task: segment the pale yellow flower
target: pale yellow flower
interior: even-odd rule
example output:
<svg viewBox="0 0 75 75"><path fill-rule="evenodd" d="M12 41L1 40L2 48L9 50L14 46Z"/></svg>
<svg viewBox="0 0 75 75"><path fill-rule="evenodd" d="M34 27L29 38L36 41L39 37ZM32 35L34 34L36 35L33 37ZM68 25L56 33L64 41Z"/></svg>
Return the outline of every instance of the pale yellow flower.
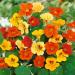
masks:
<svg viewBox="0 0 75 75"><path fill-rule="evenodd" d="M23 49L24 47L24 45L21 40L17 40L16 43L16 44L19 49Z"/></svg>
<svg viewBox="0 0 75 75"><path fill-rule="evenodd" d="M1 49L5 51L6 50L10 50L12 47L10 42L4 39L1 45L0 44Z"/></svg>
<svg viewBox="0 0 75 75"><path fill-rule="evenodd" d="M40 18L44 20L48 20L47 21L53 20L53 15L48 12L46 13L44 13L40 15Z"/></svg>
<svg viewBox="0 0 75 75"><path fill-rule="evenodd" d="M21 34L27 33L26 34L30 31L28 31L29 24L26 22L22 20L20 20L19 23L18 28L21 32Z"/></svg>
<svg viewBox="0 0 75 75"><path fill-rule="evenodd" d="M45 50L44 43L45 42L33 42L31 49L32 53L35 54L39 55L43 55Z"/></svg>
<svg viewBox="0 0 75 75"><path fill-rule="evenodd" d="M40 2L36 2L34 3L33 4L33 9L32 7L33 11L34 12L41 12L44 8L44 4L43 6Z"/></svg>
<svg viewBox="0 0 75 75"><path fill-rule="evenodd" d="M13 54L10 54L12 55L8 55L10 56L4 59L6 64L10 67L18 67L19 65L18 61L19 61L18 57Z"/></svg>
<svg viewBox="0 0 75 75"><path fill-rule="evenodd" d="M63 26L65 24L65 20L61 19L56 20L52 21L53 24L59 26Z"/></svg>
<svg viewBox="0 0 75 75"><path fill-rule="evenodd" d="M68 55L64 53L62 49L61 49L56 52L57 58L58 63L59 62L66 61L68 56Z"/></svg>
<svg viewBox="0 0 75 75"><path fill-rule="evenodd" d="M52 57L48 58L46 60L45 68L51 70L49 71L54 71L56 68L60 66L59 62L58 64L56 58Z"/></svg>
<svg viewBox="0 0 75 75"><path fill-rule="evenodd" d="M32 36L33 35L37 37L37 39L41 39L39 38L44 34L44 30L40 29L39 30L35 30L32 32Z"/></svg>

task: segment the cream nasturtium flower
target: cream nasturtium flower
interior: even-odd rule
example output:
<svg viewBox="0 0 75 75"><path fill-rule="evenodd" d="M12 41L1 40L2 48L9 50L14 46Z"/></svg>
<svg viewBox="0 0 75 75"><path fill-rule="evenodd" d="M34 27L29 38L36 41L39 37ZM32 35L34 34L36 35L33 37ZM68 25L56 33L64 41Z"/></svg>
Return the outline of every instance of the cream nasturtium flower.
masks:
<svg viewBox="0 0 75 75"><path fill-rule="evenodd" d="M27 33L26 34L30 31L28 31L29 24L26 22L22 20L20 20L19 23L18 28L21 32L21 34Z"/></svg>
<svg viewBox="0 0 75 75"><path fill-rule="evenodd" d="M39 55L43 55L45 50L44 43L45 42L33 42L31 49L32 53L35 54Z"/></svg>
<svg viewBox="0 0 75 75"><path fill-rule="evenodd" d="M41 19L48 21L53 20L53 15L48 12L46 13L42 13L40 16Z"/></svg>
<svg viewBox="0 0 75 75"><path fill-rule="evenodd" d="M44 30L40 29L38 30L34 30L32 33L32 35L36 36L37 40L38 38L39 40L44 33Z"/></svg>
<svg viewBox="0 0 75 75"><path fill-rule="evenodd" d="M44 8L44 4L43 6L40 2L36 2L34 3L33 4L33 9L32 7L33 11L34 12L41 12Z"/></svg>
<svg viewBox="0 0 75 75"><path fill-rule="evenodd" d="M21 40L17 40L16 43L16 44L19 49L23 49L24 47L24 45Z"/></svg>

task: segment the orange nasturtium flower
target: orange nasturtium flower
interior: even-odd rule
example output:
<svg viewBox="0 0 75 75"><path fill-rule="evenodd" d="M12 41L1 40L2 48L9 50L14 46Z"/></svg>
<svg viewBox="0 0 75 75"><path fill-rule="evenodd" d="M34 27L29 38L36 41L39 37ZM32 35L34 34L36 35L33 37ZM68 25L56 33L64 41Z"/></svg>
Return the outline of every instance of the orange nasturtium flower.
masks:
<svg viewBox="0 0 75 75"><path fill-rule="evenodd" d="M16 37L21 35L21 32L16 28L18 27L9 27L7 31L7 37Z"/></svg>
<svg viewBox="0 0 75 75"><path fill-rule="evenodd" d="M33 54L34 53L32 53L30 48L29 48L25 50L23 49L19 51L19 55L21 60L30 60L32 58Z"/></svg>
<svg viewBox="0 0 75 75"><path fill-rule="evenodd" d="M12 46L10 41L7 41L5 38L2 43L1 45L0 43L0 47L3 51L7 50L11 50Z"/></svg>
<svg viewBox="0 0 75 75"><path fill-rule="evenodd" d="M58 49L59 49L59 47L58 43L48 42L46 42L45 45L46 51L48 55L55 54Z"/></svg>
<svg viewBox="0 0 75 75"><path fill-rule="evenodd" d="M43 67L44 66L45 58L42 56L36 56L34 60L33 60L35 68L36 67Z"/></svg>
<svg viewBox="0 0 75 75"><path fill-rule="evenodd" d="M46 61L45 68L51 70L49 71L54 71L56 68L60 66L59 62L58 64L56 58L52 57L50 57L46 59Z"/></svg>
<svg viewBox="0 0 75 75"><path fill-rule="evenodd" d="M18 67L19 65L18 61L19 61L18 57L13 54L10 55L4 59L6 64L10 67Z"/></svg>
<svg viewBox="0 0 75 75"><path fill-rule="evenodd" d="M24 16L24 15L28 16L31 15L32 11L32 9L33 5L30 3L21 3L20 8L19 15Z"/></svg>
<svg viewBox="0 0 75 75"><path fill-rule="evenodd" d="M57 35L58 31L57 33L57 27L49 24L49 25L46 26L44 30L45 35L49 38Z"/></svg>
<svg viewBox="0 0 75 75"><path fill-rule="evenodd" d="M5 68L7 68L8 67L4 60L4 58L0 58L0 69Z"/></svg>
<svg viewBox="0 0 75 75"><path fill-rule="evenodd" d="M64 12L62 8L56 7L49 7L50 13L56 17L60 17Z"/></svg>

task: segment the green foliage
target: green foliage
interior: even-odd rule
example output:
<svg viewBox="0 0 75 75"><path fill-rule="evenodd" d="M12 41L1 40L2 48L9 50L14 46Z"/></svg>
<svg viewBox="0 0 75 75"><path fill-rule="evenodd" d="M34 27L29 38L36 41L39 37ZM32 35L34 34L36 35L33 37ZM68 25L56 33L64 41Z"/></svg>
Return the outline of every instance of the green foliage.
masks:
<svg viewBox="0 0 75 75"><path fill-rule="evenodd" d="M27 67L23 65L24 66L21 66L15 69L15 74L18 75L31 75L30 69Z"/></svg>
<svg viewBox="0 0 75 75"><path fill-rule="evenodd" d="M3 37L1 31L0 34L0 45L3 41Z"/></svg>

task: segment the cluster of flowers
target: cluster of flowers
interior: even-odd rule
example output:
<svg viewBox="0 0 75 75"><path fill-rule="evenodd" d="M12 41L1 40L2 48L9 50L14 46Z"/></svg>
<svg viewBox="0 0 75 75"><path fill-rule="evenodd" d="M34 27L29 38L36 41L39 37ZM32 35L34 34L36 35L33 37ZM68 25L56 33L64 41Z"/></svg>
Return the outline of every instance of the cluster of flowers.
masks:
<svg viewBox="0 0 75 75"><path fill-rule="evenodd" d="M4 38L3 42L0 44L0 48L1 48L3 52L9 51L18 50L18 56L12 53L7 57L5 56L0 58L0 68L13 67L17 67L21 65L23 61L23 63L28 61L32 61L31 62L30 64L34 65L33 66L41 68L44 67L47 69L50 69L48 70L53 71L60 66L62 62L66 61L70 54L71 56L72 52L71 42L74 41L75 41L75 23L74 21L69 23L62 19L61 16L63 15L64 11L62 8L56 7L49 7L45 9L45 7L42 3L38 2L34 2L36 3L21 3L20 6L20 10L18 12L14 13L12 17L10 19L10 26L8 27L0 27L0 31L2 34ZM66 29L66 31L63 31L61 34L60 31L62 27L65 27ZM31 33L31 36L35 37L35 39L31 38L29 34ZM43 38L42 36L47 39L41 40ZM43 11L47 9L49 11ZM40 15L36 17L37 14L39 14ZM20 36L23 39L19 39ZM66 41L63 42L64 38ZM41 25L41 21L42 23L44 25ZM34 28L33 32L32 29L32 28ZM38 29L35 28L38 27ZM34 14L36 15L33 15Z"/></svg>

